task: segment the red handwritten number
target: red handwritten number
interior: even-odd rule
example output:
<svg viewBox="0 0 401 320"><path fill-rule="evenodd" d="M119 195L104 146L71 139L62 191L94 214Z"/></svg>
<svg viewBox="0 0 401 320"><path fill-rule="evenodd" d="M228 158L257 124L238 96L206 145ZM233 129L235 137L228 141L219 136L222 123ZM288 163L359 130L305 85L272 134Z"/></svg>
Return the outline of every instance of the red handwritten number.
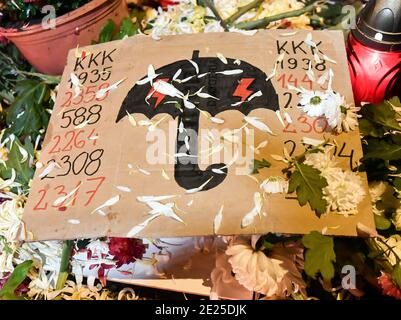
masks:
<svg viewBox="0 0 401 320"><path fill-rule="evenodd" d="M307 75L305 75L302 81L302 83L306 83L309 84L309 90L312 90L313 88L313 84L312 82Z"/></svg>
<svg viewBox="0 0 401 320"><path fill-rule="evenodd" d="M306 133L310 133L312 131L313 127L308 123L308 119L306 116L302 116L298 118L298 121L301 123L306 125L308 127L302 130L301 131L301 132Z"/></svg>
<svg viewBox="0 0 401 320"><path fill-rule="evenodd" d="M324 117L319 117L315 119L313 123L313 127L314 131L318 133L322 133L325 132L328 126L328 123L326 118Z"/></svg>
<svg viewBox="0 0 401 320"><path fill-rule="evenodd" d="M292 125L292 123L287 123L286 127L283 129L283 132L288 133L297 133L296 129L295 128L294 126L293 130L290 130L290 128Z"/></svg>
<svg viewBox="0 0 401 320"><path fill-rule="evenodd" d="M54 188L54 190L58 191L57 195L60 197L65 196L68 194L65 191L65 187L64 185L60 185ZM64 206L64 204L66 200L63 201L63 202L57 205L52 205L52 207L58 208Z"/></svg>
<svg viewBox="0 0 401 320"><path fill-rule="evenodd" d="M58 148L56 151L56 149L58 146L61 140L61 137L58 135L57 135L52 139L55 140L56 140L56 144L54 146L49 152L50 154L53 153L57 153L61 151L61 148Z"/></svg>
<svg viewBox="0 0 401 320"><path fill-rule="evenodd" d="M73 94L72 92L68 91L69 92L65 92L66 97L67 95L67 99L61 106L62 108L67 107L69 107L71 104L71 102Z"/></svg>
<svg viewBox="0 0 401 320"><path fill-rule="evenodd" d="M47 193L47 190L43 189L42 189L37 192L40 194L41 194L41 196L38 202L35 206L33 210L37 211L42 210L46 210L48 205L47 201L41 208L40 206L42 203Z"/></svg>
<svg viewBox="0 0 401 320"><path fill-rule="evenodd" d="M97 138L98 140L98 136L99 135L95 134L96 133L96 129L93 129L90 134L89 133L88 139L93 141L93 146L96 146Z"/></svg>
<svg viewBox="0 0 401 320"><path fill-rule="evenodd" d="M90 196L87 201L84 205L85 206L89 205L92 201L105 179L105 177L98 177L94 178L90 178L86 180L89 181L95 181L99 180L98 184L97 184L95 189L94 190L90 190L86 192L86 194L90 194Z"/></svg>
<svg viewBox="0 0 401 320"><path fill-rule="evenodd" d="M71 151L73 147L73 141L75 136L75 132L73 131L67 131L64 136L67 140L68 138L66 137L71 136L66 145L62 150L63 151Z"/></svg>
<svg viewBox="0 0 401 320"><path fill-rule="evenodd" d="M72 105L78 105L82 103L86 104L91 102L95 100L97 101L101 101L105 100L108 96L110 91L107 91L102 97L98 98L96 98L96 92L101 89L105 89L105 88L109 87L109 83L104 82L106 83L103 83L97 87L93 85L82 88L78 96L74 98L74 96L73 92L69 91L65 92L65 94L67 98L65 102L61 104L61 107L64 108L70 107Z"/></svg>

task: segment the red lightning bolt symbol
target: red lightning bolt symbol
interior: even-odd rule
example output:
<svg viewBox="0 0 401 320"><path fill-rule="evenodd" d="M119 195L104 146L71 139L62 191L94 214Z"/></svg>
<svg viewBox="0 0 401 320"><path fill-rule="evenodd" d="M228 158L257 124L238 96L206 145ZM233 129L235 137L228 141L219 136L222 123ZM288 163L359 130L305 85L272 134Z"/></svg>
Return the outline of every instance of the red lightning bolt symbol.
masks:
<svg viewBox="0 0 401 320"><path fill-rule="evenodd" d="M253 92L254 91L250 90L247 89L255 79L256 78L242 78L239 83L234 92L233 95L234 96L240 97L242 102L246 100Z"/></svg>
<svg viewBox="0 0 401 320"><path fill-rule="evenodd" d="M164 99L165 95L159 92L155 91L156 90L152 87L151 87L147 95L147 97L149 97L156 98L156 102L153 108L155 109L161 102ZM169 78L162 78L158 79L154 82L156 83L160 81L168 82L169 80Z"/></svg>

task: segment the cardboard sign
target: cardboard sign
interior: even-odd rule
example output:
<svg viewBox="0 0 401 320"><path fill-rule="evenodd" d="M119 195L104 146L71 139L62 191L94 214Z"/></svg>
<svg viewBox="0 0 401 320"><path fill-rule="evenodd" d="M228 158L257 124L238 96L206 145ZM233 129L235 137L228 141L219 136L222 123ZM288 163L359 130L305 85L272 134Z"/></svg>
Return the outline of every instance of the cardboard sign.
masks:
<svg viewBox="0 0 401 320"><path fill-rule="evenodd" d="M219 33L175 36L156 41L144 36L83 48L77 58L75 50L70 52L40 157L41 166L36 172L23 218L34 240L60 239L107 236L168 237L221 234L225 235L275 232L300 234L325 229L328 234L355 235L357 222L373 228L374 224L368 195L360 205L358 214L346 218L333 212L318 218L308 205L301 207L294 195L282 194L267 195L263 201L263 215L257 217L250 226L243 228L240 221L255 207L254 194L261 191L260 182L271 176L282 176L283 163L273 159L272 155L282 155L284 146L290 153L299 154L305 150L301 138L334 138L339 146L335 151L338 162L345 169L355 168L362 154L358 130L332 136L325 118L309 118L297 108L299 99L296 92L288 89L289 85L317 90L325 90L307 77L306 72L311 67L317 77L332 69L334 74L332 88L343 95L349 103L353 101L342 32L320 31L313 32L313 40L329 60L316 61L313 48L305 44L306 30L293 33L278 31L260 31L252 36L235 33ZM252 175L250 171L254 159L271 161L272 166ZM269 128L254 127L251 122L256 118ZM215 217L219 212L222 220L217 231ZM280 119L276 115L277 110L289 116ZM276 60L280 55L284 58L277 65ZM367 189L366 177L362 174Z"/></svg>

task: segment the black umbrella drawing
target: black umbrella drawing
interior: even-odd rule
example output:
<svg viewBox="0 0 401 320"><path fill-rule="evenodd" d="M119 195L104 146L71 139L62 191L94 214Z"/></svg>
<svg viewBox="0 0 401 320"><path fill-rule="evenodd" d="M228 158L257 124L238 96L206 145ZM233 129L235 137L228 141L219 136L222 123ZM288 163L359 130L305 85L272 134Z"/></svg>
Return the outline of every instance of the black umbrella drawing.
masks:
<svg viewBox="0 0 401 320"><path fill-rule="evenodd" d="M202 191L208 190L217 186L224 180L227 174L227 169L224 163L212 164L203 171L199 168L197 157L198 153L198 136L200 109L208 112L213 116L227 110L237 110L247 116L254 109L262 108L275 111L279 109L278 96L270 80L267 81L267 75L256 67L244 61L240 61L229 58L207 57L199 57L199 51L194 51L192 59L195 65L188 60L180 60L162 67L154 72L159 75L153 80L153 88L150 82L143 84L136 84L131 88L123 102L117 117L116 123L128 114L141 113L150 119L157 114L165 113L171 115L174 119L178 116L178 124L182 123L185 130L180 130L180 124L177 130L176 153L180 156L176 159L174 178L179 185L187 190L198 188L203 185ZM169 83L186 96L187 93L193 94L201 89L207 96L191 95L189 100L197 108L184 108L183 99L155 92L154 87L158 80ZM173 80L174 75L181 69L179 80L188 79L187 81ZM173 102L177 102L182 108L177 108ZM195 135L187 135L190 130Z"/></svg>

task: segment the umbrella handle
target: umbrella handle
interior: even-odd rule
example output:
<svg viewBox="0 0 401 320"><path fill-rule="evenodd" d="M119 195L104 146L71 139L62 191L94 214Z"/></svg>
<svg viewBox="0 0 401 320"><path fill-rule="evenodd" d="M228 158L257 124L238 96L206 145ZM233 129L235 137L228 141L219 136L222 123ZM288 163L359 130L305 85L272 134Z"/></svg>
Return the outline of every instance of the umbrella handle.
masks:
<svg viewBox="0 0 401 320"><path fill-rule="evenodd" d="M174 176L177 183L186 190L194 189L203 186L201 190L203 191L211 189L223 182L227 175L227 169L223 163L209 165L203 172L199 167L198 162L198 149L199 111L196 109L184 109L183 114L178 118L178 122L176 146L176 153L179 155L176 159ZM180 133L180 123L182 122L184 129ZM186 154L189 156L184 156L181 154ZM216 172L212 170L216 168Z"/></svg>

